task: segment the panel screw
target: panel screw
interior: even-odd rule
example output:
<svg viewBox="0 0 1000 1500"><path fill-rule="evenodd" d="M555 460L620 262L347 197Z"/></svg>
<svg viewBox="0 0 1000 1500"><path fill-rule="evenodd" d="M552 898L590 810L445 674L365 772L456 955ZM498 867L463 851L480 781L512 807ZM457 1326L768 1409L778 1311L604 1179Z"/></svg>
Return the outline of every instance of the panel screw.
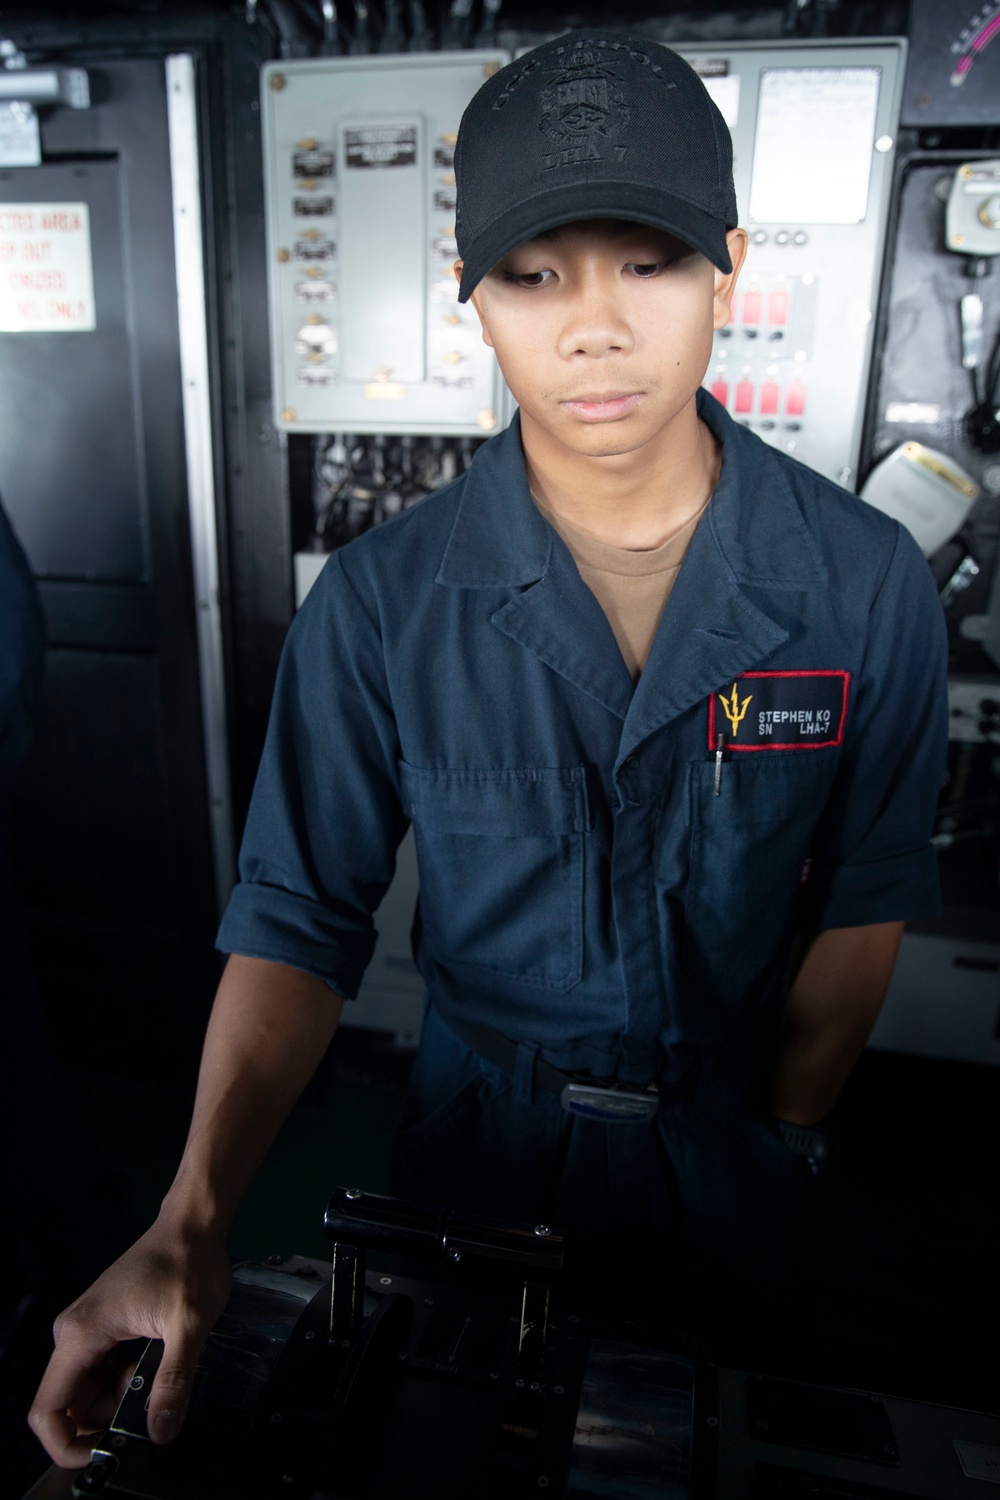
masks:
<svg viewBox="0 0 1000 1500"><path fill-rule="evenodd" d="M380 1284L384 1286L388 1286L392 1284L392 1278L389 1276L381 1276L380 1279Z"/></svg>
<svg viewBox="0 0 1000 1500"><path fill-rule="evenodd" d="M481 409L477 416L477 425L484 430L491 430L497 425L497 418L495 412L490 409Z"/></svg>
<svg viewBox="0 0 1000 1500"><path fill-rule="evenodd" d="M455 1246L449 1246L446 1253L449 1259L453 1262L457 1262L461 1260L462 1254L461 1250Z"/></svg>
<svg viewBox="0 0 1000 1500"><path fill-rule="evenodd" d="M279 248L276 253L276 257L279 263L287 263L290 259L290 252L285 248Z"/></svg>
<svg viewBox="0 0 1000 1500"><path fill-rule="evenodd" d="M310 1330L305 1333L304 1337L306 1341L314 1340L316 1335L314 1331Z"/></svg>
<svg viewBox="0 0 1000 1500"><path fill-rule="evenodd" d="M360 1189L355 1188L351 1189L345 1190L345 1195L348 1200L355 1201L363 1197L363 1191Z"/></svg>
<svg viewBox="0 0 1000 1500"><path fill-rule="evenodd" d="M132 1378L129 1388L132 1390L137 1391L142 1389L144 1385L144 1377L137 1375Z"/></svg>
<svg viewBox="0 0 1000 1500"><path fill-rule="evenodd" d="M518 1379L514 1382L517 1389L523 1389L525 1383L523 1379Z"/></svg>
<svg viewBox="0 0 1000 1500"><path fill-rule="evenodd" d="M483 64L483 77L487 79L495 75L499 70L499 64L494 61Z"/></svg>
<svg viewBox="0 0 1000 1500"><path fill-rule="evenodd" d="M289 423L297 421L297 412L295 408L285 407L281 414L281 420Z"/></svg>
<svg viewBox="0 0 1000 1500"><path fill-rule="evenodd" d="M560 1385L557 1385L553 1387L554 1394L558 1395L562 1395L566 1392L564 1386Z"/></svg>
<svg viewBox="0 0 1000 1500"><path fill-rule="evenodd" d="M550 1227L544 1224L535 1225L534 1232L535 1236L540 1237L546 1237L550 1236L552 1232Z"/></svg>
<svg viewBox="0 0 1000 1500"><path fill-rule="evenodd" d="M282 74L276 73L271 75L269 82L269 86L273 91L278 92L283 91L287 85L287 78Z"/></svg>
<svg viewBox="0 0 1000 1500"><path fill-rule="evenodd" d="M540 1475L537 1479L537 1487L541 1489L547 1489L549 1485L549 1481L548 1477L544 1475Z"/></svg>
<svg viewBox="0 0 1000 1500"><path fill-rule="evenodd" d="M281 1423L283 1419L282 1413L278 1412L271 1412L270 1421L273 1425L277 1425Z"/></svg>
<svg viewBox="0 0 1000 1500"><path fill-rule="evenodd" d="M423 1299L423 1304L430 1307L434 1305L433 1297L426 1296Z"/></svg>
<svg viewBox="0 0 1000 1500"><path fill-rule="evenodd" d="M530 1389L534 1392L540 1391L541 1387L539 1382L531 1382Z"/></svg>
<svg viewBox="0 0 1000 1500"><path fill-rule="evenodd" d="M710 1416L705 1419L708 1426L715 1427L719 1426L719 1421L718 1417Z"/></svg>
<svg viewBox="0 0 1000 1500"><path fill-rule="evenodd" d="M124 1435L120 1434L115 1434L111 1440L111 1446L118 1448L122 1448L126 1443L126 1439Z"/></svg>

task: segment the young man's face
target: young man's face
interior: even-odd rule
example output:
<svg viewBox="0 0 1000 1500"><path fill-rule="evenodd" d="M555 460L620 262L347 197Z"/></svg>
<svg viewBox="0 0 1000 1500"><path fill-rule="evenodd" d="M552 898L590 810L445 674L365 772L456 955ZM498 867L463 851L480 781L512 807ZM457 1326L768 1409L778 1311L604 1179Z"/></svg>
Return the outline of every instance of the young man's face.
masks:
<svg viewBox="0 0 1000 1500"><path fill-rule="evenodd" d="M497 264L471 297L481 320L485 342L493 348L525 422L580 455L604 456L633 452L657 437L690 401L703 378L711 355L713 330L728 323L733 290L746 248L746 233L736 229L727 236L734 269L728 276L720 272L702 255L662 230L621 221L597 220L567 224L524 243Z"/></svg>

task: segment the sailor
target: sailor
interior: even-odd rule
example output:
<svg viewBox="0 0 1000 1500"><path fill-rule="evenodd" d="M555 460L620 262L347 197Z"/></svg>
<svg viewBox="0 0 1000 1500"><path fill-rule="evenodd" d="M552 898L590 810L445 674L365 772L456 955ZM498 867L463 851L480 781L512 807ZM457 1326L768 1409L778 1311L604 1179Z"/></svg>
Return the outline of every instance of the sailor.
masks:
<svg viewBox="0 0 1000 1500"><path fill-rule="evenodd" d="M753 1294L787 1255L794 1217L829 1148L827 1118L880 1010L905 920L933 913L938 897L930 830L946 745L944 624L928 566L904 529L738 426L702 387L715 330L728 323L748 237L737 225L730 134L699 77L667 48L619 33L586 30L540 46L491 77L465 112L456 151L459 302L471 303L520 408L508 431L481 447L467 475L417 508L335 553L290 629L242 851L240 878L218 940L230 957L210 1021L191 1135L159 1218L139 1243L64 1315L31 1421L59 1463L80 1463L106 1411L120 1341L142 1334L166 1341L148 1412L152 1437L169 1441L184 1418L197 1351L227 1298L226 1232L241 1194L356 993L375 941L373 919L407 827L415 829L420 888L414 953L428 990L424 1032L392 1159L392 1186L408 1196L568 1227L580 1287L621 1277L673 1297L696 1266Z"/></svg>

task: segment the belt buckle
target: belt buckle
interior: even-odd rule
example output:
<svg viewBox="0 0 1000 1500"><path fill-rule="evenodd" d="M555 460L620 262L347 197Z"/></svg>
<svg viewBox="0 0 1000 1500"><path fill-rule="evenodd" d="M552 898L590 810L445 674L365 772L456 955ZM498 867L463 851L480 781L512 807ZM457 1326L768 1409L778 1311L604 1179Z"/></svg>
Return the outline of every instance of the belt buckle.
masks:
<svg viewBox="0 0 1000 1500"><path fill-rule="evenodd" d="M562 1108L571 1114L605 1123L646 1123L654 1119L658 1111L660 1100L659 1092L655 1083L640 1086L617 1084L605 1086L589 1083L570 1081L563 1088L561 1096Z"/></svg>

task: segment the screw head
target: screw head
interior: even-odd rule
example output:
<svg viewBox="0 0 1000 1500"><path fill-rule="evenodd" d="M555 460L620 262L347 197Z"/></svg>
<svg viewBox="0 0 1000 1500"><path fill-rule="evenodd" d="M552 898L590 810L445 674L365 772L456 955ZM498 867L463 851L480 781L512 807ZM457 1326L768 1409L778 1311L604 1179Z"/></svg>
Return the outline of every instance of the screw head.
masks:
<svg viewBox="0 0 1000 1500"><path fill-rule="evenodd" d="M535 1225L534 1232L535 1236L540 1237L549 1237L552 1232L550 1227L544 1224Z"/></svg>
<svg viewBox="0 0 1000 1500"><path fill-rule="evenodd" d="M118 1448L122 1448L126 1443L126 1437L121 1434L114 1434L111 1439L111 1446Z"/></svg>
<svg viewBox="0 0 1000 1500"><path fill-rule="evenodd" d="M392 1285L392 1278L389 1276L380 1276L380 1285L387 1286Z"/></svg>
<svg viewBox="0 0 1000 1500"><path fill-rule="evenodd" d="M282 1413L276 1411L271 1413L270 1418L271 1424L276 1425L280 1424L283 1419Z"/></svg>
<svg viewBox="0 0 1000 1500"><path fill-rule="evenodd" d="M719 1421L718 1417L712 1416L706 1417L706 1424L712 1427L716 1427L719 1425Z"/></svg>
<svg viewBox="0 0 1000 1500"><path fill-rule="evenodd" d="M316 1336L314 1331L310 1330L305 1333L304 1337L306 1341L310 1341L314 1340Z"/></svg>
<svg viewBox="0 0 1000 1500"><path fill-rule="evenodd" d="M461 1250L455 1246L450 1246L447 1250L447 1257L453 1262L457 1262L461 1260L462 1256Z"/></svg>
<svg viewBox="0 0 1000 1500"><path fill-rule="evenodd" d="M271 75L269 82L270 88L276 92L280 92L284 90L287 85L287 78L282 74L276 73Z"/></svg>
<svg viewBox="0 0 1000 1500"><path fill-rule="evenodd" d="M555 1385L553 1388L554 1394L558 1395L562 1395L566 1392L564 1386L560 1385Z"/></svg>
<svg viewBox="0 0 1000 1500"><path fill-rule="evenodd" d="M353 1201L361 1199L363 1195L363 1190L356 1188L345 1190L345 1196L348 1200Z"/></svg>
<svg viewBox="0 0 1000 1500"><path fill-rule="evenodd" d="M144 1386L145 1382L143 1376L135 1375L130 1382L129 1389L136 1391L140 1391Z"/></svg>

